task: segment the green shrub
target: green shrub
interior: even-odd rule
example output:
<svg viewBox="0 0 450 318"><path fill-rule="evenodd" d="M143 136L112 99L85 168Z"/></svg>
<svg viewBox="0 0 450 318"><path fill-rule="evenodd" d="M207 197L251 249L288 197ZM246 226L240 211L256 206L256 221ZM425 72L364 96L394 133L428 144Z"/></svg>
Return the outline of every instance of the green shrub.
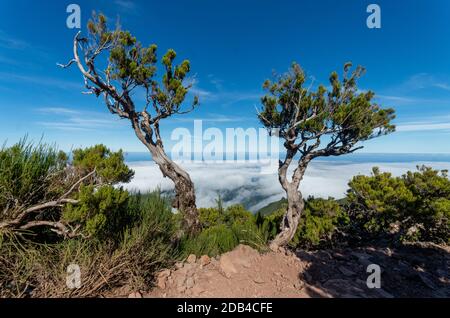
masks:
<svg viewBox="0 0 450 318"><path fill-rule="evenodd" d="M194 254L198 256L204 255L215 256L231 250L240 243L232 229L225 224L220 224L205 229L198 235L192 238L185 238L185 241L181 243L182 256L184 257L190 254Z"/></svg>
<svg viewBox="0 0 450 318"><path fill-rule="evenodd" d="M305 202L305 208L300 220L298 227L293 239L289 245L294 248L298 247L305 248L318 248L331 245L335 237L336 232L348 222L347 216L345 212L340 206L337 201L332 198L324 199L310 197ZM284 203L281 208L274 212L266 216L258 215L256 223L266 241L273 240L278 233L280 225L283 219L287 207Z"/></svg>
<svg viewBox="0 0 450 318"><path fill-rule="evenodd" d="M206 228L214 226L221 224L225 222L224 215L218 209L214 208L200 208L198 209L199 213L199 220L202 228Z"/></svg>
<svg viewBox="0 0 450 318"><path fill-rule="evenodd" d="M220 204L217 208L203 208L199 209L200 219L203 230L195 237L184 237L181 244L181 255L184 257L190 254L215 256L229 251L241 243L260 249L264 249L265 239L256 225L253 214L240 205L234 205L223 209Z"/></svg>
<svg viewBox="0 0 450 318"><path fill-rule="evenodd" d="M173 239L176 228L170 206L167 201L158 191L147 195L132 195L128 201L129 209L133 215L133 219L123 231L117 236L119 240L113 243L109 240L88 240L81 237L52 244L36 244L30 241L19 243L14 237L4 238L0 245L0 297L95 297L113 288L128 285L137 290L147 288L151 285L155 272L161 268L169 266L174 260L177 253ZM66 287L67 268L68 264L78 264L81 270L81 288L72 290Z"/></svg>
<svg viewBox="0 0 450 318"><path fill-rule="evenodd" d="M246 210L242 205L232 205L228 207L227 207L225 211L224 216L225 221L227 224L242 223L252 222L253 224L255 220L254 216L251 212Z"/></svg>
<svg viewBox="0 0 450 318"><path fill-rule="evenodd" d="M60 194L62 190L56 186L66 164L66 157L64 153L59 152L53 147L42 144L35 146L24 139L10 148L3 147L0 151L0 221L14 217L19 206L30 205L43 200L48 197Z"/></svg>
<svg viewBox="0 0 450 318"><path fill-rule="evenodd" d="M378 168L374 168L371 176L356 176L350 182L347 198L349 213L357 235L361 237L374 239L382 237L389 237L394 240L421 241L433 241L439 243L450 243L450 237L449 233L450 223L450 182L446 171L438 171L428 167L422 166L415 172L410 171L400 177L394 177L389 173L381 173Z"/></svg>
<svg viewBox="0 0 450 318"><path fill-rule="evenodd" d="M327 199L313 198L309 198L305 204L305 210L299 224L298 229L291 243L292 246L300 246L310 248L317 248L323 246L328 246L332 245L336 238L336 233L339 229L344 227L348 222L348 216L338 203L332 198Z"/></svg>
<svg viewBox="0 0 450 318"><path fill-rule="evenodd" d="M129 195L127 191L111 186L102 186L97 189L92 185L82 185L78 197L79 203L75 205L69 204L65 206L62 216L63 220L75 225L80 225L84 234L89 237L95 237L101 239L108 239L115 240L119 239L116 235L123 232L126 226L128 226L132 220L132 216L128 212L129 205L128 204Z"/></svg>
<svg viewBox="0 0 450 318"><path fill-rule="evenodd" d="M241 222L237 221L239 222L235 222L231 225L231 229L238 240L238 244L244 244L252 247L260 251L265 251L267 248L266 244L267 242L263 234L257 226L254 221Z"/></svg>
<svg viewBox="0 0 450 318"><path fill-rule="evenodd" d="M100 144L95 146L83 149L75 149L73 152L73 165L84 172L83 175L95 169L96 169L98 177L100 178L101 183L115 184L121 182L125 183L130 181L134 175L134 171L130 169L124 162L124 158L122 150L115 152L113 152L104 145Z"/></svg>

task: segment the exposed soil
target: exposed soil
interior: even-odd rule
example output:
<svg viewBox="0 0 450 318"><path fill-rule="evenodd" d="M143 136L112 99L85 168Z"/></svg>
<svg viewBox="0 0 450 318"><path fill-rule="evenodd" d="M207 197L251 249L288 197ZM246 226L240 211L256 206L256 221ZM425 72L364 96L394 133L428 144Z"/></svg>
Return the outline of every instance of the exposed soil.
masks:
<svg viewBox="0 0 450 318"><path fill-rule="evenodd" d="M138 294L134 293L129 297L259 297L299 297L303 298L314 297L450 297L450 248L428 244L417 244L394 249L379 247L374 247L339 249L311 252L299 250L295 253L282 249L261 254L248 246L240 245L234 250L216 258L205 256L197 258L192 254L186 261L177 264L173 269L164 270L157 275L156 287L148 293ZM369 275L366 271L368 264L378 264L381 269L381 288L368 289L366 282Z"/></svg>

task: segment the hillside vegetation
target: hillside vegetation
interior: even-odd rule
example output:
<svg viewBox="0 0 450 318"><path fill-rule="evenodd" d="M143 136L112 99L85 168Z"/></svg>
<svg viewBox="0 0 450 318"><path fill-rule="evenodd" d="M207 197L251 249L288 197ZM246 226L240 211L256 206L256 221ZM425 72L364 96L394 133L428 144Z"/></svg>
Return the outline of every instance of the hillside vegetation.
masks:
<svg viewBox="0 0 450 318"><path fill-rule="evenodd" d="M170 201L158 191L144 194L127 192L117 184L131 180L133 173L123 161L122 152L113 152L101 145L74 151L72 160L51 146L29 144L22 142L9 148L0 149L0 297L98 296L114 288L126 285L136 290L150 288L155 282L155 274L159 269L171 266L191 254L215 256L230 251L240 244L246 244L262 252L267 250L267 242L277 235L285 209L284 202L274 204L254 215L239 205L224 207L219 197L216 207L199 209L200 233L189 236L182 230L182 215L171 210ZM305 209L290 248L295 249L318 250L326 248L361 246L368 244L401 245L407 242L427 241L445 245L450 243L450 181L445 171L436 171L429 167L418 167L417 171L411 171L398 178L374 168L371 176L356 175L349 183L349 189L345 200L324 199L311 197L305 200ZM67 267L71 264L78 264L82 272L83 284L79 289L68 289L66 285Z"/></svg>

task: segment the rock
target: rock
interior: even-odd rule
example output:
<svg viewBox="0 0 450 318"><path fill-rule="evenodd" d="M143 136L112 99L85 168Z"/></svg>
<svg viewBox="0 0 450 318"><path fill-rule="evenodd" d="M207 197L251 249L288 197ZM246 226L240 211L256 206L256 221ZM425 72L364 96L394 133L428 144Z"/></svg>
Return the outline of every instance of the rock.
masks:
<svg viewBox="0 0 450 318"><path fill-rule="evenodd" d="M175 265L176 268L179 269L183 267L183 263L181 262L177 262Z"/></svg>
<svg viewBox="0 0 450 318"><path fill-rule="evenodd" d="M182 293L184 293L186 291L186 287L184 286L181 286L177 287L177 292Z"/></svg>
<svg viewBox="0 0 450 318"><path fill-rule="evenodd" d="M425 272L419 272L421 271L417 272L418 275L424 284L429 288L435 290L437 289L437 286L433 283L431 275Z"/></svg>
<svg viewBox="0 0 450 318"><path fill-rule="evenodd" d="M198 296L202 293L205 292L205 289L204 289L198 285L196 285L192 288L191 292L192 290L192 295L194 296Z"/></svg>
<svg viewBox="0 0 450 318"><path fill-rule="evenodd" d="M258 284L262 284L266 282L259 276L258 276L254 278L253 281ZM279 283L275 284L278 285L278 284ZM277 281L278 283L278 280Z"/></svg>
<svg viewBox="0 0 450 318"><path fill-rule="evenodd" d="M194 270L195 268L195 264L193 263L185 263L183 267L183 273L188 273Z"/></svg>
<svg viewBox="0 0 450 318"><path fill-rule="evenodd" d="M230 278L231 276L232 275L238 273L238 271L233 263L233 260L229 253L224 253L226 254L223 254L219 261L220 270L225 277Z"/></svg>
<svg viewBox="0 0 450 318"><path fill-rule="evenodd" d="M186 286L187 288L191 288L194 287L195 283L194 284L194 279L190 277L186 280Z"/></svg>
<svg viewBox="0 0 450 318"><path fill-rule="evenodd" d="M186 281L186 277L184 276L180 276L176 278L175 281L177 287L179 287L184 286Z"/></svg>
<svg viewBox="0 0 450 318"><path fill-rule="evenodd" d="M205 266L209 264L211 261L210 257L208 255L204 255L200 257L200 264L201 266Z"/></svg>
<svg viewBox="0 0 450 318"><path fill-rule="evenodd" d="M164 290L166 287L166 277L159 277L157 280L157 285L159 288Z"/></svg>
<svg viewBox="0 0 450 318"><path fill-rule="evenodd" d="M194 264L196 262L196 258L197 259L195 254L190 254L187 259L187 263L192 264Z"/></svg>
<svg viewBox="0 0 450 318"><path fill-rule="evenodd" d="M339 266L338 268L340 272L346 276L352 276L356 275L355 272L352 271L346 267L343 266Z"/></svg>
<svg viewBox="0 0 450 318"><path fill-rule="evenodd" d="M142 294L139 292L133 292L129 294L128 298L142 298Z"/></svg>
<svg viewBox="0 0 450 318"><path fill-rule="evenodd" d="M299 282L295 282L293 285L294 288L297 289L303 289L304 285L305 284L301 281L297 281Z"/></svg>
<svg viewBox="0 0 450 318"><path fill-rule="evenodd" d="M169 269L166 269L158 273L158 278L166 278L170 276L171 272Z"/></svg>
<svg viewBox="0 0 450 318"><path fill-rule="evenodd" d="M383 289L379 288L381 289L375 288L377 289L373 289L382 297L387 298L394 298L394 296Z"/></svg>

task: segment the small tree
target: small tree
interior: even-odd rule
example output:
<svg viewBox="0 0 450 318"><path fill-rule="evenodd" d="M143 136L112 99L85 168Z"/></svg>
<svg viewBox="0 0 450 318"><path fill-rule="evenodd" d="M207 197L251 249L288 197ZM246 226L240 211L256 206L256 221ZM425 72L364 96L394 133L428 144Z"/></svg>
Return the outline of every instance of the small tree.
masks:
<svg viewBox="0 0 450 318"><path fill-rule="evenodd" d="M184 214L184 228L189 232L197 232L199 225L194 186L188 173L168 157L164 149L163 143L160 132L160 124L163 119L178 114L184 114L193 110L198 104L198 98L194 97L191 107L183 110L182 106L191 84L185 84L186 77L190 69L190 63L187 59L178 65L173 64L176 54L174 50L169 49L162 59L165 72L159 82L156 78L156 45L143 46L127 31L123 31L118 27L112 31L108 29L105 15L94 15L87 25L88 31L88 38L80 37L80 31L75 37L73 43L73 50L74 58L66 65L59 65L65 68L75 63L83 76L88 93L103 97L108 110L113 114L130 121L132 127L138 139L144 144L151 154L152 158L159 167L164 177L168 177L174 182L176 195L172 205ZM145 102L138 110L132 95L139 89L144 92ZM101 60L102 53L107 53L109 58ZM99 68L99 64L106 67L102 72Z"/></svg>
<svg viewBox="0 0 450 318"><path fill-rule="evenodd" d="M288 204L287 209L280 226L280 232L272 242L272 247L283 246L289 243L293 237L297 229L301 215L304 209L304 201L299 187L308 165L314 158L328 156L336 156L351 153L363 147L357 143L393 132L396 128L390 123L395 117L393 108L383 109L372 101L374 93L370 91L366 92L358 92L356 83L365 70L359 66L350 73L351 63L345 63L344 68L344 78L340 81L337 73L333 72L330 77L330 90L321 85L313 92L310 87L305 87L306 76L304 72L298 64L294 63L287 74L280 76L274 82L267 80L262 87L269 93L262 98L263 109L258 115L261 122L271 133L276 130L279 137L283 139L286 152L284 160L280 161L278 172L280 183L287 195ZM287 178L288 169L293 161L299 159L290 180Z"/></svg>
<svg viewBox="0 0 450 318"><path fill-rule="evenodd" d="M0 240L5 233L31 234L31 237L49 230L63 237L70 238L82 235L85 223L93 223L100 213L94 213L92 206L99 206L109 214L119 214L116 202L123 201L128 194L121 189L115 189L113 185L130 181L135 173L125 165L122 151L112 152L102 144L86 149L76 149L73 153L74 160L69 162L65 153L56 151L53 147L42 144L35 146L28 144L24 140L8 148L4 147L0 149L0 212ZM86 202L90 203L90 207L76 217L65 218L63 212L70 206L72 210L79 206L87 206Z"/></svg>

